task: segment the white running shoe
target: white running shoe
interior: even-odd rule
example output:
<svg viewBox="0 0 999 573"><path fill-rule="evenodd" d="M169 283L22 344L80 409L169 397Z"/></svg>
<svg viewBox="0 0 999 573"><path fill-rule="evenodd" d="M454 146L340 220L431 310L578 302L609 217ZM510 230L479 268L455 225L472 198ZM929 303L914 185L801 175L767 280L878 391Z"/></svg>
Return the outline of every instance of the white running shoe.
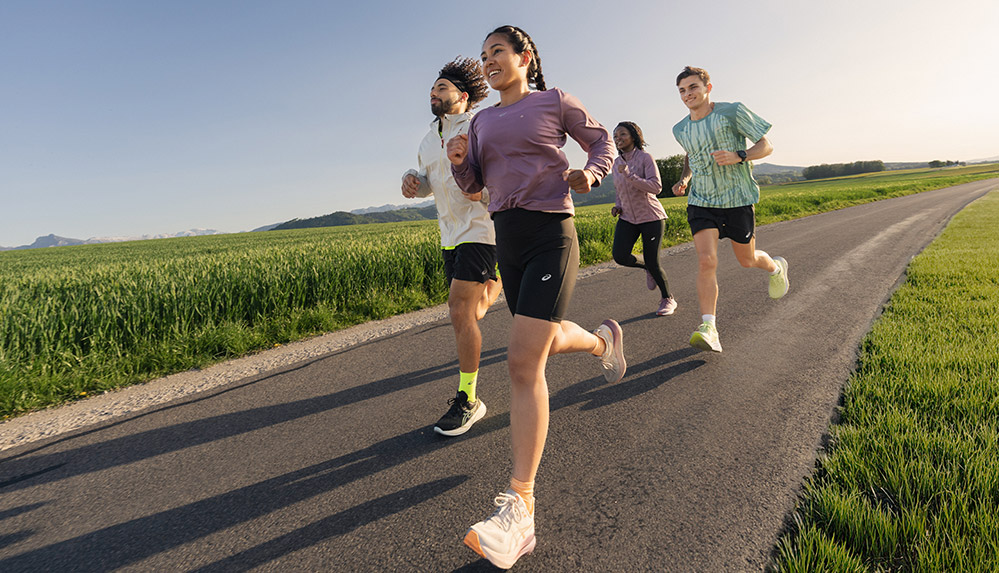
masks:
<svg viewBox="0 0 999 573"><path fill-rule="evenodd" d="M623 332L616 320L606 319L593 333L605 341L605 352L600 358L601 365L606 381L612 383L616 383L624 377L626 369L626 362L623 351Z"/></svg>
<svg viewBox="0 0 999 573"><path fill-rule="evenodd" d="M787 293L789 288L788 267L786 260L778 256L772 258L778 267L779 272L775 275L770 275L769 286L769 296L774 299L778 299L782 297Z"/></svg>
<svg viewBox="0 0 999 573"><path fill-rule="evenodd" d="M534 550L536 544L533 514L529 513L522 497L511 489L497 496L494 500L497 509L489 518L474 525L468 530L463 539L464 544L499 568L508 570L522 556Z"/></svg>

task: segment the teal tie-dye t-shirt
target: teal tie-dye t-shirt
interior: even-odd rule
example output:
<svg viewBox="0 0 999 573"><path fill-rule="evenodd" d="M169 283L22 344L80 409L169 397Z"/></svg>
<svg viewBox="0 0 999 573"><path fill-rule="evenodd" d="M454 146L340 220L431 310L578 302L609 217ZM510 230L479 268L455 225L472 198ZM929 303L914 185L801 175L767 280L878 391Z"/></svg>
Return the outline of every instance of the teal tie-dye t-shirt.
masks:
<svg viewBox="0 0 999 573"><path fill-rule="evenodd" d="M719 166L710 153L720 150L735 151L747 149L746 140L755 143L765 136L771 127L770 123L756 115L741 103L714 102L714 110L704 118L694 121L688 116L673 127L673 135L686 152L692 177L688 190L688 204L705 207L726 208L738 207L755 204L759 201L759 187L752 175L752 167L749 161L727 166Z"/></svg>

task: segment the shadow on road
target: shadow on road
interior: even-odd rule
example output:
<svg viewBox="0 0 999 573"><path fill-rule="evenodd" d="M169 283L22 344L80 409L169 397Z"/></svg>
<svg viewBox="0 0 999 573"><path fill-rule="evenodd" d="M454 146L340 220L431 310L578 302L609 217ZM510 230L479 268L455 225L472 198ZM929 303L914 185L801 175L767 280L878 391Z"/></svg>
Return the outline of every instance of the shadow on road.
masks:
<svg viewBox="0 0 999 573"><path fill-rule="evenodd" d="M370 399L381 398L391 393L450 377L457 366L457 361L426 369L371 382L322 396L231 413L137 433L47 455L29 456L53 445L100 432L154 414L213 399L225 394L304 368L330 357L323 357L216 392L151 410L130 418L55 441L0 461L0 489L14 490L132 463L163 454L227 438ZM506 348L483 352L482 365L504 361ZM55 471L66 466L63 471Z"/></svg>
<svg viewBox="0 0 999 573"><path fill-rule="evenodd" d="M82 570L103 571L125 566L326 493L462 441L440 438L427 426L382 441L342 456L189 504L94 531L0 561L0 570L59 570L63 556L73 556L73 563ZM49 456L49 463L61 464L82 459L87 461L69 475L89 472L244 432L342 405L345 399L362 400L373 396L356 388L316 398L214 417L173 427L138 434ZM203 572L251 568L312 545L318 544L419 504L466 482L468 476L452 476L367 501L203 568ZM609 386L601 375L556 391L550 402L552 412L579 404L583 412L632 399L704 364L702 360L688 360L697 350L683 349L631 366L624 381ZM434 380L444 371L450 376L453 364L361 386L369 391L377 385L380 396L405 387ZM482 419L467 439L475 439L509 426L508 411ZM10 544L32 536L32 531L8 533L2 540ZM7 511L7 517L42 507L38 504ZM469 571L492 567L484 561L462 569ZM68 476L66 471L45 477L51 482ZM493 352L490 360L499 360L505 349ZM93 457L91 449L100 447L102 455ZM108 446L119 452L108 457Z"/></svg>

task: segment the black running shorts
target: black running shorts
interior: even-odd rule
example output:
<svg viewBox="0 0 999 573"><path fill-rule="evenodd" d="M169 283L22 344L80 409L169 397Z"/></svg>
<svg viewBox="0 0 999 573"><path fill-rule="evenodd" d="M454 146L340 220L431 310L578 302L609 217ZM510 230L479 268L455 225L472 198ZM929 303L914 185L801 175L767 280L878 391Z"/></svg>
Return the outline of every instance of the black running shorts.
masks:
<svg viewBox="0 0 999 573"><path fill-rule="evenodd" d="M687 217L692 235L704 229L715 228L719 229L719 238L728 238L737 243L748 244L752 239L755 233L755 205L750 205L731 208L716 208L687 205Z"/></svg>
<svg viewBox="0 0 999 573"><path fill-rule="evenodd" d="M507 303L511 313L559 323L565 316L574 287L579 265L579 249L572 215L565 213L552 213L519 209L512 209L496 212L493 216L497 239L497 257Z"/></svg>
<svg viewBox="0 0 999 573"><path fill-rule="evenodd" d="M449 286L453 279L483 283L491 279L496 279L496 247L492 245L479 243L462 243L451 249L442 249L446 279Z"/></svg>

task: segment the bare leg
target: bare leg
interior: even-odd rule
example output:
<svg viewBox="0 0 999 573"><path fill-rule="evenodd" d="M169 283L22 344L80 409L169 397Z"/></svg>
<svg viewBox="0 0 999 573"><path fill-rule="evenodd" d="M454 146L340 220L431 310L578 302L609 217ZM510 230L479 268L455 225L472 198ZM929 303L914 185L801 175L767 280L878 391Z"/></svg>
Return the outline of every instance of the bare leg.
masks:
<svg viewBox="0 0 999 573"><path fill-rule="evenodd" d="M765 251L756 250L755 241L755 236L747 244L743 244L732 242L733 251L740 265L745 268L757 268L771 272L777 270L777 265L769 255Z"/></svg>
<svg viewBox="0 0 999 573"><path fill-rule="evenodd" d="M498 297L502 290L502 281L499 276L494 280L490 280L485 283L485 288L476 310L476 319L481 320Z"/></svg>
<svg viewBox="0 0 999 573"><path fill-rule="evenodd" d="M482 318L478 314L478 309L484 296L488 291L487 284L469 281L454 279L451 283L448 301L450 318L454 330L458 354L459 367L460 371L469 373L478 371L479 366L482 338L477 319Z"/></svg>
<svg viewBox="0 0 999 573"><path fill-rule="evenodd" d="M718 261L717 248L719 237L718 229L702 229L694 235L694 243L698 258L698 274L696 283L700 309L702 314L715 315L718 295L718 287L716 275Z"/></svg>
<svg viewBox="0 0 999 573"><path fill-rule="evenodd" d="M516 314L513 319L508 355L508 362L511 380L511 407L510 420L513 456L513 478L523 482L534 481L546 440L549 420L549 397L545 373L545 365L550 354L575 352L586 352L597 355L604 351L603 340L568 320L557 323Z"/></svg>

